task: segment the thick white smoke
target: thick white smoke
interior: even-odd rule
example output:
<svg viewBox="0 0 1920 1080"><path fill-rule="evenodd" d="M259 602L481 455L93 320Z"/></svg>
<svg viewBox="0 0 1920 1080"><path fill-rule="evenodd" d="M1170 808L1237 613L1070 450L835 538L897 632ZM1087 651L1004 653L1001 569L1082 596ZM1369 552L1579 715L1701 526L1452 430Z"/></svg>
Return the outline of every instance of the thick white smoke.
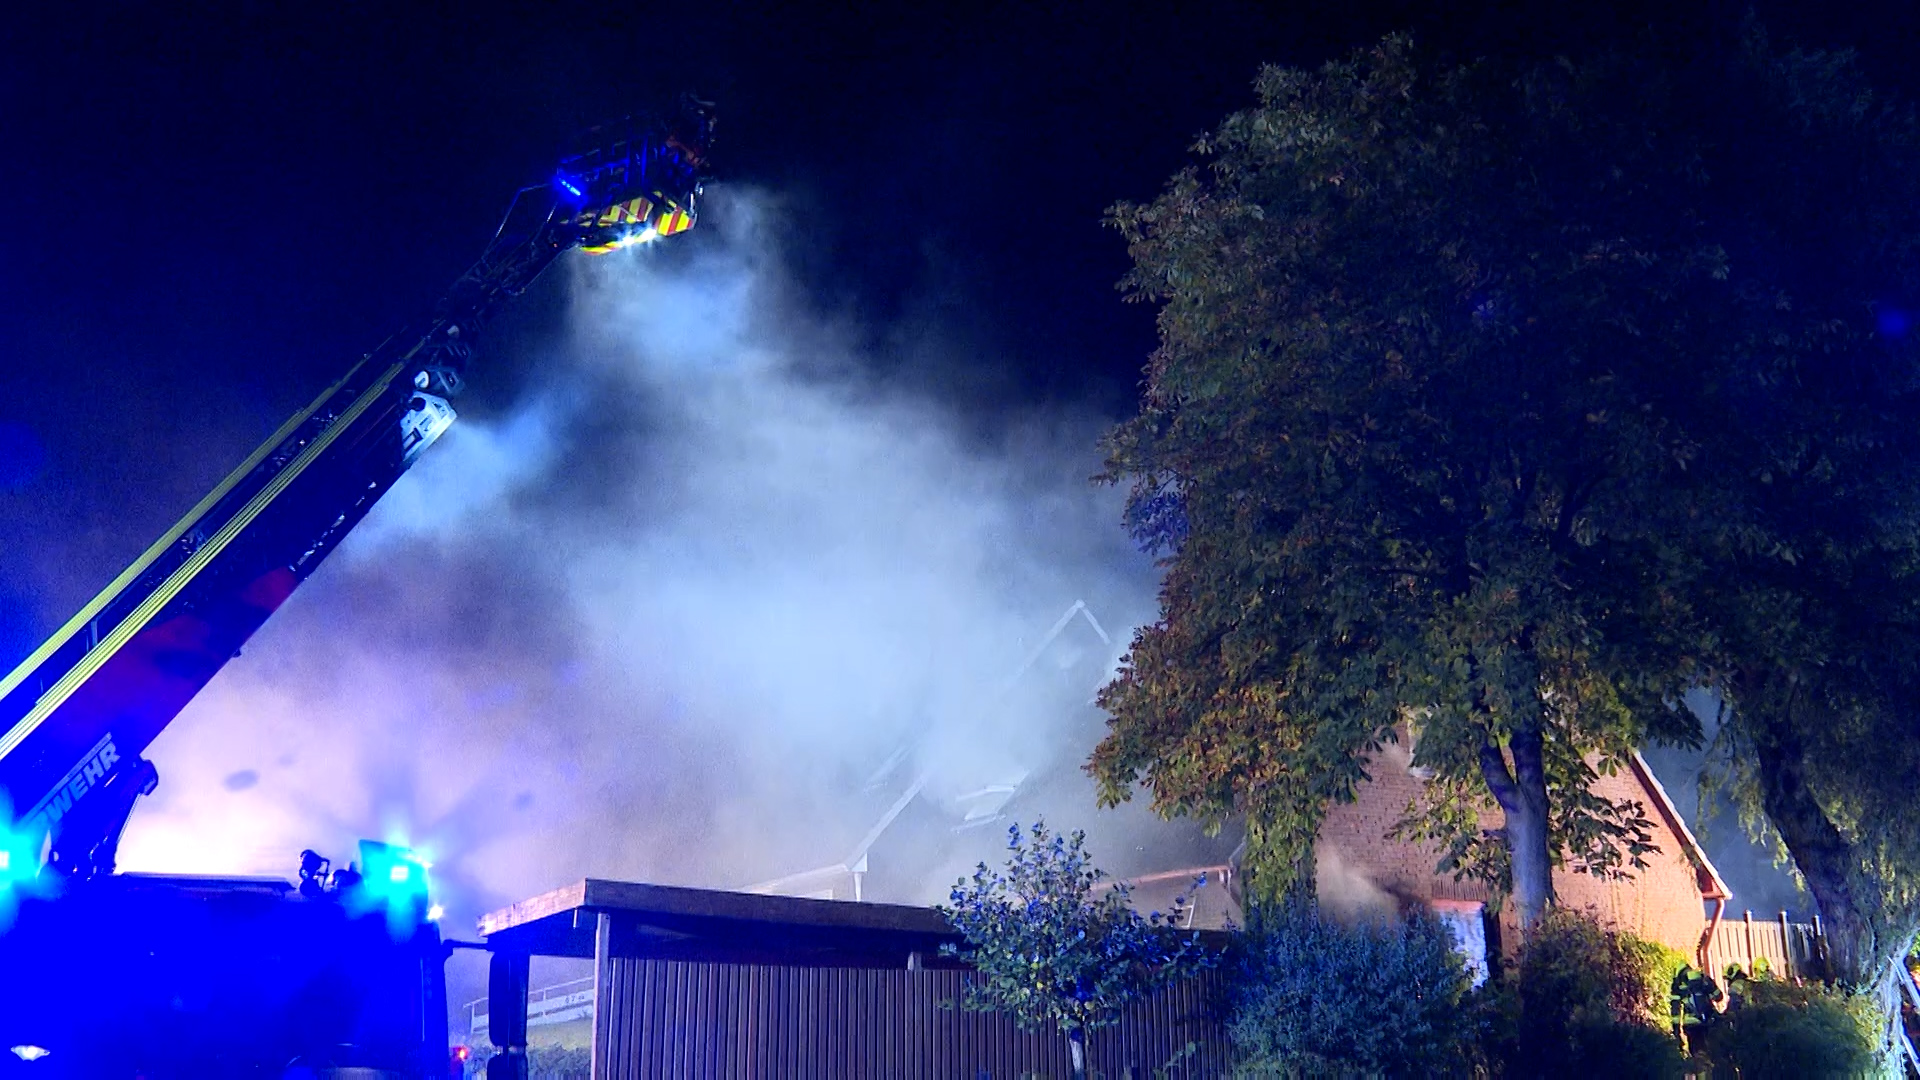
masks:
<svg viewBox="0 0 1920 1080"><path fill-rule="evenodd" d="M478 911L587 876L729 887L837 861L872 822L875 776L925 776L934 803L1052 769L1074 771L1092 745L1084 724L1068 723L1076 706L1042 680L1007 681L1066 606L1083 597L1106 624L1116 656L1131 626L1153 614L1153 570L1118 528L1118 493L1090 486L1100 419L1033 414L982 433L938 400L876 380L850 334L797 301L767 230L778 221L760 198L719 198L682 252L640 250L569 262L570 336L549 345L533 390L498 422L461 421L152 748L163 784L135 815L121 852L124 869L288 874L299 849L314 845L345 861L357 836L394 837L429 849L457 931ZM936 900L948 879L895 899ZM907 341L900 349L939 349L938 340Z"/></svg>

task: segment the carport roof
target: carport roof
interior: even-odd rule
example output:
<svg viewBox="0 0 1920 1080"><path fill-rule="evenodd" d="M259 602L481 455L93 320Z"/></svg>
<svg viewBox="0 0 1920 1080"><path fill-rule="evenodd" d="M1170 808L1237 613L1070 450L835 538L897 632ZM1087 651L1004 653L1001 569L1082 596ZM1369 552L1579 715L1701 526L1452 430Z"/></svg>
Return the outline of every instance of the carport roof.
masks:
<svg viewBox="0 0 1920 1080"><path fill-rule="evenodd" d="M939 966L939 945L959 940L941 914L928 908L888 904L808 899L593 879L586 879L482 916L478 928L493 949L547 956L594 957L598 918L607 916L613 955L722 962L851 967L904 967L913 953L927 966Z"/></svg>

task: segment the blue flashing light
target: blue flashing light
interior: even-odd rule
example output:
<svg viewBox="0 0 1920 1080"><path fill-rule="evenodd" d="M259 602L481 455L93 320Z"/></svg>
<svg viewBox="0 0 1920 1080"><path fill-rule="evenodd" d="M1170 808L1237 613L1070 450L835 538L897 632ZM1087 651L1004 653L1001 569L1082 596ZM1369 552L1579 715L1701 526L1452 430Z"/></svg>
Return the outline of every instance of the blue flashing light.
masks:
<svg viewBox="0 0 1920 1080"><path fill-rule="evenodd" d="M555 176L555 184L562 190L576 199L584 199L586 194L583 188L572 179L564 174L560 174Z"/></svg>
<svg viewBox="0 0 1920 1080"><path fill-rule="evenodd" d="M0 801L0 893L31 884L38 877L40 838L37 834L18 827L4 811L4 803Z"/></svg>
<svg viewBox="0 0 1920 1080"><path fill-rule="evenodd" d="M397 845L364 840L360 844L362 878L356 905L364 911L384 910L396 936L429 920L429 862L416 851Z"/></svg>
<svg viewBox="0 0 1920 1080"><path fill-rule="evenodd" d="M25 829L12 820L9 805L4 793L0 791L0 933L5 933L12 925L21 901L29 896L49 895L56 882L50 875L43 877L40 873L40 857L45 835L37 830Z"/></svg>

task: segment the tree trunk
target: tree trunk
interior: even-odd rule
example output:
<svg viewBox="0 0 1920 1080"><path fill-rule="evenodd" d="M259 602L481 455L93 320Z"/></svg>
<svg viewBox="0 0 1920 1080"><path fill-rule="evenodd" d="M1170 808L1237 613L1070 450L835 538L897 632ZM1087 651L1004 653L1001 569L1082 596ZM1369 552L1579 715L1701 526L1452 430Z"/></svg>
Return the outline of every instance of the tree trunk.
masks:
<svg viewBox="0 0 1920 1080"><path fill-rule="evenodd" d="M1543 736L1536 723L1515 731L1508 741L1514 764L1511 770L1500 748L1489 741L1480 750L1482 773L1505 818L1505 834L1511 862L1512 895L1518 911L1523 936L1528 934L1554 900L1552 877L1552 845L1548 824L1548 800L1543 759Z"/></svg>
<svg viewBox="0 0 1920 1080"><path fill-rule="evenodd" d="M1074 1080L1085 1080L1086 1076L1085 1051L1085 1034L1083 1029L1075 1028L1068 1032L1071 1060L1071 1074Z"/></svg>
<svg viewBox="0 0 1920 1080"><path fill-rule="evenodd" d="M1833 978L1858 992L1883 993L1914 937L1913 926L1893 926L1882 904L1879 884L1866 879L1852 845L1831 821L1807 785L1804 773L1804 748L1790 717L1755 732L1754 747L1763 808L1788 850L1823 919Z"/></svg>

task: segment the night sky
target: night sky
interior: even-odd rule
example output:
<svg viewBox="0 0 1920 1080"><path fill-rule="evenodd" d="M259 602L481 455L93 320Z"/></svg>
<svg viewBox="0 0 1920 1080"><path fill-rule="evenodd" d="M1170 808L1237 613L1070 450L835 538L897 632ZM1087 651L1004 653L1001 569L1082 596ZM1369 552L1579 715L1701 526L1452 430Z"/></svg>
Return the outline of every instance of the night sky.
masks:
<svg viewBox="0 0 1920 1080"><path fill-rule="evenodd" d="M78 20L53 5L9 19L0 74L0 203L8 210L0 238L0 663L25 654L282 419L387 334L423 312L483 243L513 190L542 176L570 135L688 88L719 101L722 182L762 186L792 208L786 255L821 309L853 315L885 365L887 334L932 322L957 345L954 362L883 374L932 386L991 418L1036 402L1079 401L1114 416L1128 408L1153 333L1149 309L1122 304L1114 288L1126 255L1100 215L1117 198L1148 198L1184 162L1190 138L1251 98L1250 81L1261 62L1313 64L1400 27L1462 55L1493 50L1549 52L1632 30L1648 21L1633 4L1572 20L1556 4L1371 2L1343 4L1079 5L837 5L818 15L808 5L502 6L348 4L294 11L280 4L110 5ZM1903 85L1920 36L1920 16L1865 6L1770 4L1760 10L1775 29L1807 44L1857 46L1882 84ZM504 408L531 375L498 347L461 406L468 414ZM1682 41L1730 21L1729 4L1661 16L1664 34ZM504 330L541 319L538 296Z"/></svg>
<svg viewBox="0 0 1920 1080"><path fill-rule="evenodd" d="M1646 24L1638 5L1568 17L1554 4L1373 2L1344 4L1082 5L837 5L831 13L690 2L616 11L607 6L396 5L106 5L79 19L56 4L0 24L0 366L0 668L24 656L294 410L387 335L422 314L485 242L515 188L544 179L571 134L690 89L719 103L719 184L758 188L784 206L780 251L811 306L862 334L872 378L940 396L988 431L1009 417L1065 403L1117 418L1129 408L1153 334L1151 309L1123 304L1114 287L1127 258L1101 212L1118 199L1147 199L1185 162L1192 137L1251 100L1260 63L1315 64L1399 28L1461 55L1498 50L1548 55ZM1878 83L1912 93L1920 20L1910 8L1774 3L1757 6L1775 33L1806 44L1858 46ZM559 320L563 297L548 287L504 318L459 405L468 416L500 415L540 379L536 341ZM1732 24L1738 5L1712 3L1661 16L1660 34L1684 47ZM890 352L888 342L933 330L950 346L941 356Z"/></svg>

